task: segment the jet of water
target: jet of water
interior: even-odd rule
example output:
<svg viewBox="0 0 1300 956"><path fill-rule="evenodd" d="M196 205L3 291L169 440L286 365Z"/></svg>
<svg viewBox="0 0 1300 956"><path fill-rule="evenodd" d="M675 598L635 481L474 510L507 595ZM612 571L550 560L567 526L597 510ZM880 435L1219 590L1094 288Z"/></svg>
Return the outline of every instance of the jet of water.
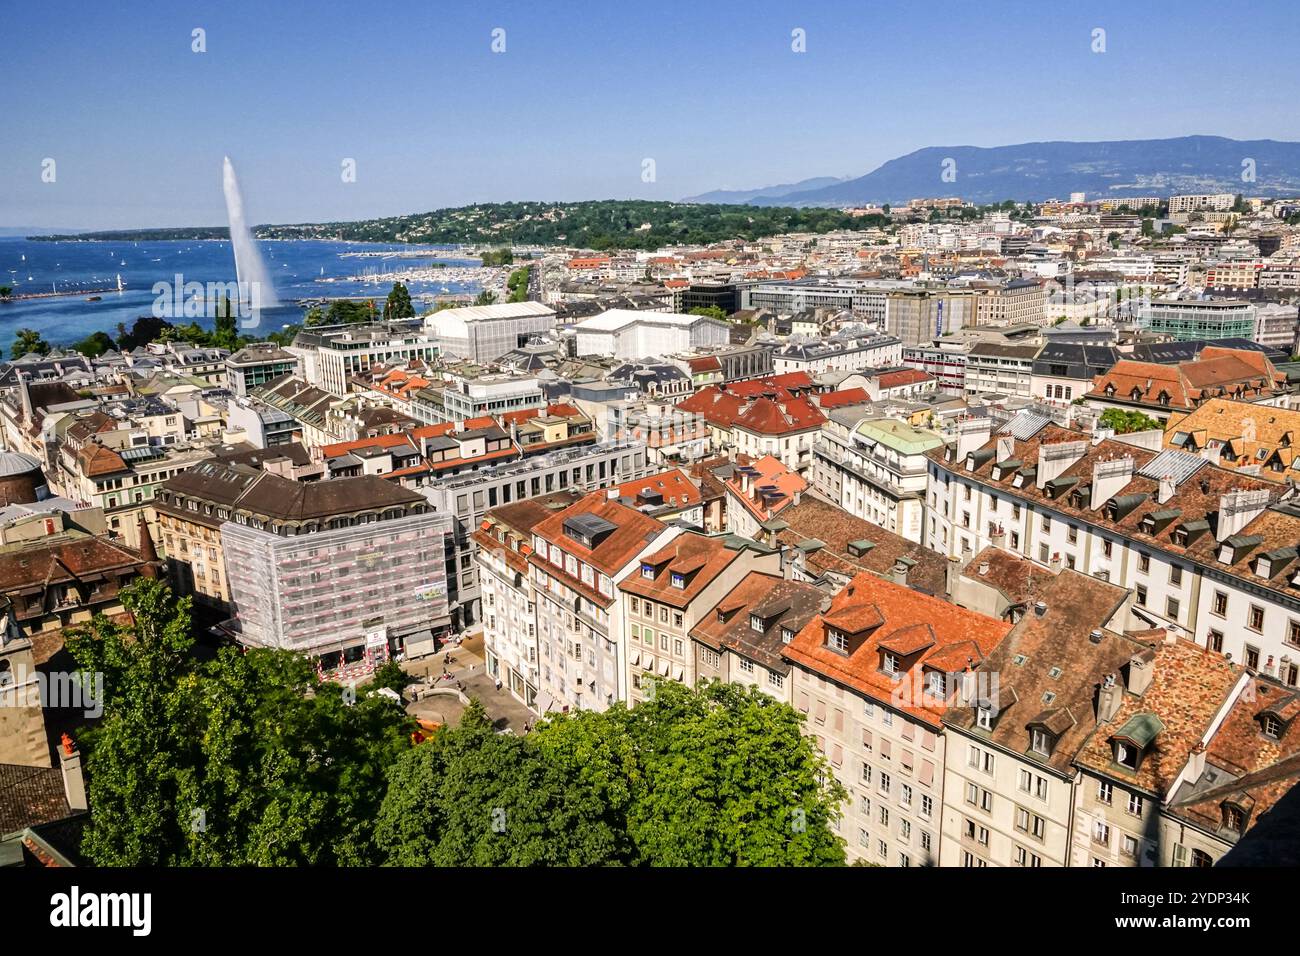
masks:
<svg viewBox="0 0 1300 956"><path fill-rule="evenodd" d="M223 187L227 208L230 234L235 260L237 279L240 284L241 295L251 294L254 307L275 307L279 304L274 288L257 244L246 222L242 196L231 160L227 155L223 162Z"/></svg>

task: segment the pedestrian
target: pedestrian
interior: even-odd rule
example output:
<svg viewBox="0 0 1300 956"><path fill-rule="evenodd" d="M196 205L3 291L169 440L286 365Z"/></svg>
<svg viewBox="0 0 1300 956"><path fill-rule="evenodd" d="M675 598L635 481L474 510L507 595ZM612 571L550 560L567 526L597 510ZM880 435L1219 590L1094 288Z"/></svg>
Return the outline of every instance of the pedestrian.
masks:
<svg viewBox="0 0 1300 956"><path fill-rule="evenodd" d="M502 687L502 680L498 677L495 682L495 689L499 692Z"/></svg>

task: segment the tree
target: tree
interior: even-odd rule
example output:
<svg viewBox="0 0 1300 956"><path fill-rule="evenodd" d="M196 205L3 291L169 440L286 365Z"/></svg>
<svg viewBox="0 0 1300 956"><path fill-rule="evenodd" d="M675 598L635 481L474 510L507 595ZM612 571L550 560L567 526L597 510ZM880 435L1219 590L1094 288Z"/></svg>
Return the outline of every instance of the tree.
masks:
<svg viewBox="0 0 1300 956"><path fill-rule="evenodd" d="M49 354L50 346L37 331L27 328L17 330L11 349L11 359L18 359L30 353L42 355Z"/></svg>
<svg viewBox="0 0 1300 956"><path fill-rule="evenodd" d="M13 288L7 285L0 285L0 300L7 300L12 296Z"/></svg>
<svg viewBox="0 0 1300 956"><path fill-rule="evenodd" d="M124 352L145 346L152 342L161 340L166 332L174 326L166 320L153 316L142 316L136 319L128 332L124 324L119 324L118 348Z"/></svg>
<svg viewBox="0 0 1300 956"><path fill-rule="evenodd" d="M1105 410L1099 418L1099 424L1103 427L1113 429L1116 434L1127 434L1135 432L1159 429L1161 423L1139 411L1111 408Z"/></svg>
<svg viewBox="0 0 1300 956"><path fill-rule="evenodd" d="M114 348L114 341L108 334L102 331L96 331L74 346L75 350L90 358L95 358Z"/></svg>
<svg viewBox="0 0 1300 956"><path fill-rule="evenodd" d="M529 287L530 269L526 266L519 269L512 271L507 281L507 288L509 292L507 302L527 302Z"/></svg>
<svg viewBox="0 0 1300 956"><path fill-rule="evenodd" d="M477 306L493 305L496 301L496 294L490 290L484 289L476 298L473 304Z"/></svg>
<svg viewBox="0 0 1300 956"><path fill-rule="evenodd" d="M433 739L401 757L390 772L388 790L376 824L376 842L390 865L815 865L844 863L843 844L828 826L845 794L802 729L802 717L790 707L756 690L715 683L697 691L664 681L652 698L631 709L617 703L603 713L584 711L551 719L525 738L496 734L479 706L471 705L457 728L442 728Z"/></svg>
<svg viewBox="0 0 1300 956"><path fill-rule="evenodd" d="M400 282L395 282L387 298L383 311L383 319L388 320L410 318L414 317L416 313L406 286Z"/></svg>
<svg viewBox="0 0 1300 956"><path fill-rule="evenodd" d="M707 317L722 320L724 321L728 319L728 313L719 306L715 305L699 307L691 309L689 314Z"/></svg>
<svg viewBox="0 0 1300 956"><path fill-rule="evenodd" d="M99 616L69 637L67 647L83 670L104 675L105 696L102 723L84 735L90 804L96 809L82 849L96 865L237 865L368 864L376 861L371 825L383 797L386 768L409 746L410 722L402 709L382 695L355 696L337 685L320 683L307 657L286 651L223 648L215 660L200 664L191 654L190 598L175 601L168 586L144 579L124 589L123 600L133 620L126 626Z"/></svg>
<svg viewBox="0 0 1300 956"><path fill-rule="evenodd" d="M239 338L237 328L237 319L229 295L223 297L223 302L218 306L214 320L214 329L210 336L205 336L207 344L213 347L234 351L239 347Z"/></svg>

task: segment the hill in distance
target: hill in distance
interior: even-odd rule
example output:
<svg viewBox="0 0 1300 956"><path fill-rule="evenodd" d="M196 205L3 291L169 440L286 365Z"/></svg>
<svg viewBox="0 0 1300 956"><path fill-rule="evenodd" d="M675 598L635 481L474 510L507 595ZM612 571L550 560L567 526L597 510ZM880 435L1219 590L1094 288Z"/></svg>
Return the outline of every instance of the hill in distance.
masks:
<svg viewBox="0 0 1300 956"><path fill-rule="evenodd" d="M777 185L746 190L720 189L685 198L681 202L698 203L746 204L759 197L774 199L793 193L812 191L832 186L845 181L842 177L815 177L794 183Z"/></svg>
<svg viewBox="0 0 1300 956"><path fill-rule="evenodd" d="M809 189L751 194L743 201L759 206L845 206L903 202L919 197L958 196L975 203L1067 199L1070 192L1083 191L1091 198L1214 192L1272 195L1300 195L1300 143L1265 140L1240 141L1216 136L1189 136L1165 139L1088 142L1038 142L988 148L967 146L927 147L887 162L863 176ZM1253 160L1254 181L1242 180L1245 160ZM944 180L945 160L952 160L953 179Z"/></svg>

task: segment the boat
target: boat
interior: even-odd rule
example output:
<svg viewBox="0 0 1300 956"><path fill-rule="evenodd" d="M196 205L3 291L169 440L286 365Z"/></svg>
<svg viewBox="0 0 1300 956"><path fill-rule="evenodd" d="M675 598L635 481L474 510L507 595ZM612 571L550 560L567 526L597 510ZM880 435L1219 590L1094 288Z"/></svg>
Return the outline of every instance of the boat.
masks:
<svg viewBox="0 0 1300 956"><path fill-rule="evenodd" d="M101 301L102 297L98 295L95 295L87 297L86 301L92 302L96 302Z"/></svg>

